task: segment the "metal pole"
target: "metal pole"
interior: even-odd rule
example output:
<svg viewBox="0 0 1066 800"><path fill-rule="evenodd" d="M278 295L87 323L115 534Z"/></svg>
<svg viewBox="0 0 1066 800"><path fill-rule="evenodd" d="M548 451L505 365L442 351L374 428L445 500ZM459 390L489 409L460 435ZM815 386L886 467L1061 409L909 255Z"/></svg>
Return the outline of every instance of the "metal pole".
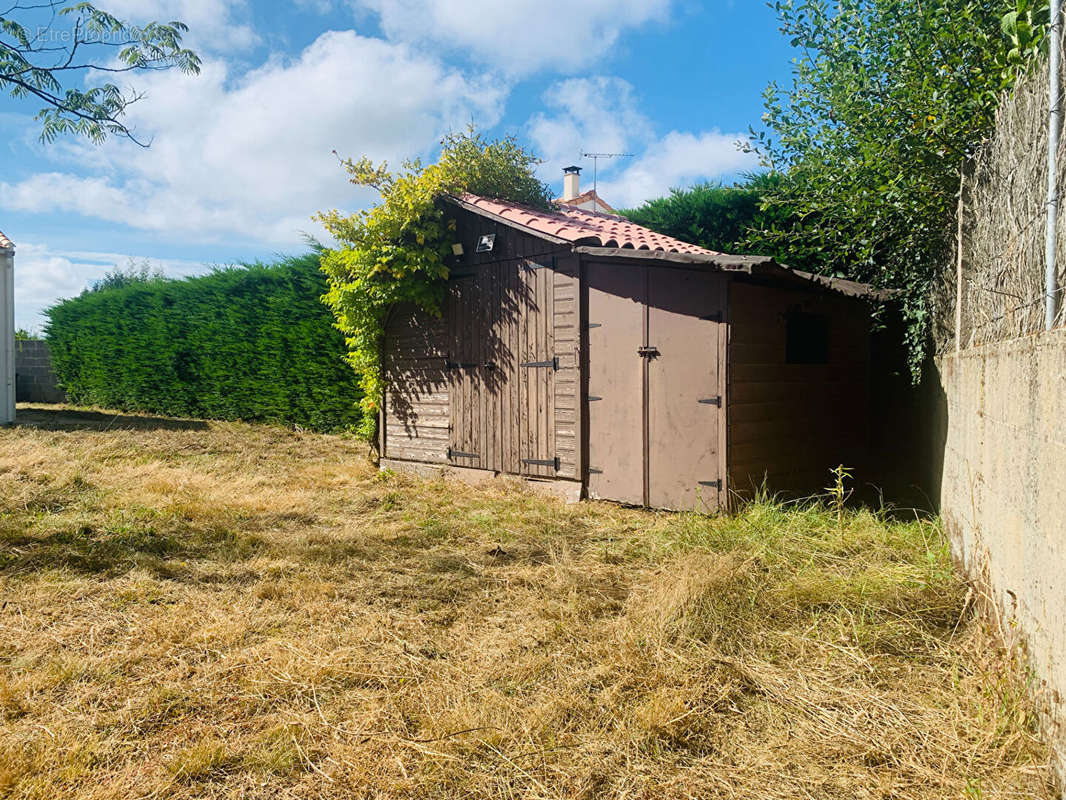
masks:
<svg viewBox="0 0 1066 800"><path fill-rule="evenodd" d="M1045 327L1048 331L1054 327L1057 316L1056 284L1057 280L1056 247L1058 199L1057 178L1057 156L1061 118L1059 75L1061 32L1061 0L1050 0L1049 92L1047 222L1045 244Z"/></svg>

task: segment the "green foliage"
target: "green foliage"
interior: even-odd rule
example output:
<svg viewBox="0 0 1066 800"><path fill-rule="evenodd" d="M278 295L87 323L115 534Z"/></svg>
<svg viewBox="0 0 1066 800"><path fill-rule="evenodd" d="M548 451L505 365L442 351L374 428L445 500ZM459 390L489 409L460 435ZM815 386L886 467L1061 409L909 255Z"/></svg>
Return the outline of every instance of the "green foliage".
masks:
<svg viewBox="0 0 1066 800"><path fill-rule="evenodd" d="M221 269L205 276L181 280L149 279L120 283L58 303L49 310L46 333L59 381L73 402L169 415L282 422L319 430L349 429L359 424L357 379L344 362L344 338L332 327L330 314L319 300L326 287L316 253L272 264Z"/></svg>
<svg viewBox="0 0 1066 800"><path fill-rule="evenodd" d="M382 195L379 205L347 216L333 209L316 217L343 246L322 251L322 268L328 278L330 288L323 299L336 316L337 327L345 334L351 364L359 376L364 414L361 435L372 441L376 427L376 413L384 390L381 366L381 345L386 314L395 304L408 303L434 314L439 313L447 271L446 260L454 240L454 221L449 219L439 198L469 192L543 208L550 207L551 191L532 174L537 160L512 137L489 141L472 128L444 138L439 162L427 166L416 160L404 162L401 171L391 174L386 164L375 165L367 158L342 161L352 184L374 188Z"/></svg>
<svg viewBox="0 0 1066 800"><path fill-rule="evenodd" d="M1048 3L1041 0L1017 0L1015 7L1001 17L1001 30L1008 40L1008 49L1003 59L1003 67L1002 76L1006 84L1011 84L1015 76L1028 69L1038 56L1046 51L1050 8Z"/></svg>
<svg viewBox="0 0 1066 800"><path fill-rule="evenodd" d="M22 328L17 328L14 333L14 337L16 341L30 341L41 338Z"/></svg>
<svg viewBox="0 0 1066 800"><path fill-rule="evenodd" d="M709 183L701 183L685 189L673 188L669 196L648 201L638 208L618 212L635 222L664 234L720 252L767 255L778 257L788 256L788 264L797 267L807 267L810 258L792 248L785 253L762 241L757 245L747 241L753 230L778 229L794 222L792 210L785 205L764 203L766 196L779 189L784 179L780 173L768 172L748 175L743 181L731 186Z"/></svg>
<svg viewBox="0 0 1066 800"><path fill-rule="evenodd" d="M64 4L55 0L45 0L34 4L14 4L0 15L0 88L17 98L33 98L45 105L36 118L42 122L41 140L50 142L63 133L79 134L97 143L116 133L141 144L121 119L129 105L142 97L110 82L86 86L97 73L112 75L135 71L177 68L186 73L199 73L200 58L181 44L188 27L179 21L132 26L87 2ZM86 88L66 88L63 83L76 83Z"/></svg>
<svg viewBox="0 0 1066 800"><path fill-rule="evenodd" d="M929 289L936 275L950 257L960 167L990 131L999 97L1039 51L1040 12L1027 0L1007 5L1001 0L780 0L774 3L785 35L802 54L795 62L792 86L786 91L772 84L765 94L767 132L755 135L755 146L767 163L787 171L787 179L766 197L766 205L790 210L784 224L760 226L747 240L748 247L782 253L785 261L803 260L825 272L896 289L907 324L912 368L917 376L927 343L930 320ZM1003 35L1004 29L1015 37L1013 49Z"/></svg>
<svg viewBox="0 0 1066 800"><path fill-rule="evenodd" d="M100 291L119 288L139 284L146 284L167 279L164 273L160 268L153 268L148 260L144 260L138 263L131 259L125 269L117 268L105 274L104 278L97 281L86 291Z"/></svg>

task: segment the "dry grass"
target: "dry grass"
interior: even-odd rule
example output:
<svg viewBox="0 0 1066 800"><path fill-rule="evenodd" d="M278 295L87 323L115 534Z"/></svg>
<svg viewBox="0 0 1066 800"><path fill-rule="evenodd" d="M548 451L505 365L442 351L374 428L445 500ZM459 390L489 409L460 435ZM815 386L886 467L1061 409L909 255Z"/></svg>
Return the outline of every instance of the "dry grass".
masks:
<svg viewBox="0 0 1066 800"><path fill-rule="evenodd" d="M824 510L756 504L732 519L656 514L594 503L568 507L508 483L482 489L375 474L351 440L234 423L184 429L106 418L0 432L0 796L24 798L489 798L981 798L1053 796L1047 762L1016 667L966 609L966 586L953 576L937 527L927 522L895 523L866 512L847 515L842 526Z"/></svg>

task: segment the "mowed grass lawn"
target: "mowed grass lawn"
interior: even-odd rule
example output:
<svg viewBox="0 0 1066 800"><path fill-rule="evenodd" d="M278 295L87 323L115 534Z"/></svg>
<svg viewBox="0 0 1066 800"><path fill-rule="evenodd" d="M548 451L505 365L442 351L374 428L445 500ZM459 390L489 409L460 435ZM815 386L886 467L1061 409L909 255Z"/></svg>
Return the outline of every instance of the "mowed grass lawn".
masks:
<svg viewBox="0 0 1066 800"><path fill-rule="evenodd" d="M754 504L735 516L717 518L639 511L598 503L566 505L505 481L481 488L376 473L354 440L238 423L193 423L22 409L23 426L0 431L0 794L12 798L955 798L1052 797L1050 772L1015 659L995 649L932 521L894 522L866 511L837 516L819 508Z"/></svg>

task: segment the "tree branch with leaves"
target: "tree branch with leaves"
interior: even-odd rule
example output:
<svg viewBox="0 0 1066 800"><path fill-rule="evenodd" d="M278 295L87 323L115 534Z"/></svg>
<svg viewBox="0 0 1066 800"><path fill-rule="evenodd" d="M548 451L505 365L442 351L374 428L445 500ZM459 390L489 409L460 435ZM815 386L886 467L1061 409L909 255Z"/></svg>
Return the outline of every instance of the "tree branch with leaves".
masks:
<svg viewBox="0 0 1066 800"><path fill-rule="evenodd" d="M69 3L46 0L35 3L17 2L0 12L0 88L16 98L35 99L44 105L35 118L42 123L41 139L49 143L64 134L81 135L98 144L114 134L146 147L149 143L138 138L123 119L130 105L143 98L143 94L117 86L114 77L128 72L178 69L185 73L198 74L201 62L197 54L181 45L187 26L180 22L152 22L136 27L87 2ZM85 88L75 88L75 81L90 84ZM108 79L92 85L93 81L104 76Z"/></svg>
<svg viewBox="0 0 1066 800"><path fill-rule="evenodd" d="M912 371L918 376L928 343L931 316L930 291L939 271L950 261L961 164L974 153L991 130L1000 97L1042 52L1048 15L1046 2L1030 0L779 0L774 3L784 36L804 55L794 63L791 87L770 86L765 95L765 132L752 132L756 151L784 173L784 179L767 193L764 203L789 211L749 234L745 247L765 250L824 273L864 281L896 290L907 324Z"/></svg>

